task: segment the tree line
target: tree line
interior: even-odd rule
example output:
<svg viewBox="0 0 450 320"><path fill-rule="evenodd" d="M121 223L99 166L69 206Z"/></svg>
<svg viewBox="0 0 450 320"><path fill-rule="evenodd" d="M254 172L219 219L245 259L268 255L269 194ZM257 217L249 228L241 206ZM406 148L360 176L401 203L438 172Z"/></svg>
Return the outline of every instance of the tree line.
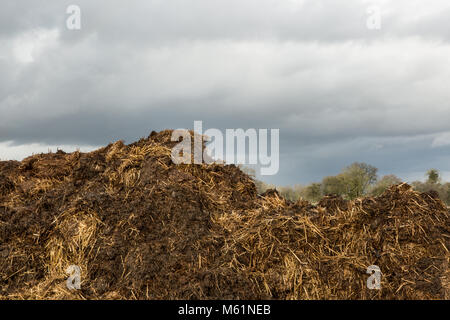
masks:
<svg viewBox="0 0 450 320"><path fill-rule="evenodd" d="M401 179L394 175L385 175L378 178L378 169L375 167L366 163L356 162L342 169L340 173L334 176L328 176L323 178L321 182L312 183L308 185L280 186L271 185L255 179L255 184L260 194L269 189L275 189L287 199L295 201L301 198L312 202L316 202L326 195L337 195L350 200L364 196L379 196L389 187L396 184L402 183ZM426 182L416 181L410 183L415 190L422 192L427 192L433 190L437 192L442 200L448 205L450 205L450 183L442 181L440 172L436 169L431 169L426 172ZM247 173L254 176L254 171L250 168L241 168Z"/></svg>

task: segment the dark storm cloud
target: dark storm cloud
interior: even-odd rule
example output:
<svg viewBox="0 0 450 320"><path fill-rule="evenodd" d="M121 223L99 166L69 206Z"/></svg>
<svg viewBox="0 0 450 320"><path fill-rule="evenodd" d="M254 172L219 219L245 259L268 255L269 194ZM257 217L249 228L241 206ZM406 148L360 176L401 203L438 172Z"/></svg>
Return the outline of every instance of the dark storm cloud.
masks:
<svg viewBox="0 0 450 320"><path fill-rule="evenodd" d="M130 141L146 135L152 130L171 128L192 128L193 120L203 120L205 128L280 128L281 146L280 175L269 179L278 183L308 182L338 171L352 161L366 161L380 167L381 171L408 175L408 170L416 172L427 169L431 165L450 171L448 156L450 97L447 82L450 76L449 7L446 1L372 1L278 0L184 1L171 1L95 1L27 1L4 1L0 13L0 151L8 156L8 146L32 144L87 146L100 145L119 139ZM82 14L82 29L77 32L65 29L66 9L69 4L79 4ZM367 7L379 3L382 10L382 30L374 31L366 29Z"/></svg>

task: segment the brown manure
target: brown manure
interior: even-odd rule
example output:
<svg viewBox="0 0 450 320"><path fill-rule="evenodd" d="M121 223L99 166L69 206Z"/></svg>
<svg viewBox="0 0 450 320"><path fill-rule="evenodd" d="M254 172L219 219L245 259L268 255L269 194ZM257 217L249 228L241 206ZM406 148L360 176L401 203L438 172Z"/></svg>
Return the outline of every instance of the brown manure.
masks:
<svg viewBox="0 0 450 320"><path fill-rule="evenodd" d="M34 155L21 161L0 161L0 299L370 299L449 299L449 275L450 221L448 210L434 194L414 192L407 184L394 186L378 197L343 202L338 199L325 199L315 206L304 201L292 202L286 200L274 190L258 196L252 179L234 165L211 164L193 165L171 163L171 150L176 142L170 141L171 131L165 130L126 146L121 140L91 153L66 153L62 152ZM380 291L367 289L367 268L376 264L382 271ZM73 264L80 268L81 286L80 290L71 290L66 286L67 268Z"/></svg>

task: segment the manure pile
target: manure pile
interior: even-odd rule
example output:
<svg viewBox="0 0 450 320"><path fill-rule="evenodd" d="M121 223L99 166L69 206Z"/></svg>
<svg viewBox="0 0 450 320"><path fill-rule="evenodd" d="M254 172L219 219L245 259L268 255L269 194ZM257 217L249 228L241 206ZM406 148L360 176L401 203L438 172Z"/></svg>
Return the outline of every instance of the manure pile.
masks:
<svg viewBox="0 0 450 320"><path fill-rule="evenodd" d="M35 155L20 161L0 161L0 299L450 299L450 217L448 209L434 193L417 193L405 184L394 186L379 197L348 201L334 197L326 197L316 205L301 200L294 203L283 199L274 189L258 196L253 180L234 165L174 165L171 160L171 131L166 130L129 145L119 141L89 153L54 153ZM370 264L379 266L382 273L380 290L367 289L367 268ZM69 290L66 285L67 268L71 265L79 266L81 273L81 289Z"/></svg>

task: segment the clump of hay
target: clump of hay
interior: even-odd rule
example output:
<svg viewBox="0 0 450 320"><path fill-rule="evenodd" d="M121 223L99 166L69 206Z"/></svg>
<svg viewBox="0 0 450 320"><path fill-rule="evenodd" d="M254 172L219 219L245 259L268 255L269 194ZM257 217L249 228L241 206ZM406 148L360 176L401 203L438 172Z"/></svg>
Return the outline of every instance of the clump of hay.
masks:
<svg viewBox="0 0 450 320"><path fill-rule="evenodd" d="M276 196L261 201L260 208L243 213L222 216L216 221L230 234L225 252L235 272L245 275L259 284L257 291L252 294L252 298L311 299L442 299L449 297L448 270L450 239L449 212L440 200L428 194L417 193L407 184L392 187L379 197L358 199L345 204L346 210L333 206L334 211L326 212L321 206L292 213L294 205L287 204ZM381 290L369 290L366 285L367 268L372 265L378 265L382 272ZM274 201L278 201L279 205L274 205Z"/></svg>

